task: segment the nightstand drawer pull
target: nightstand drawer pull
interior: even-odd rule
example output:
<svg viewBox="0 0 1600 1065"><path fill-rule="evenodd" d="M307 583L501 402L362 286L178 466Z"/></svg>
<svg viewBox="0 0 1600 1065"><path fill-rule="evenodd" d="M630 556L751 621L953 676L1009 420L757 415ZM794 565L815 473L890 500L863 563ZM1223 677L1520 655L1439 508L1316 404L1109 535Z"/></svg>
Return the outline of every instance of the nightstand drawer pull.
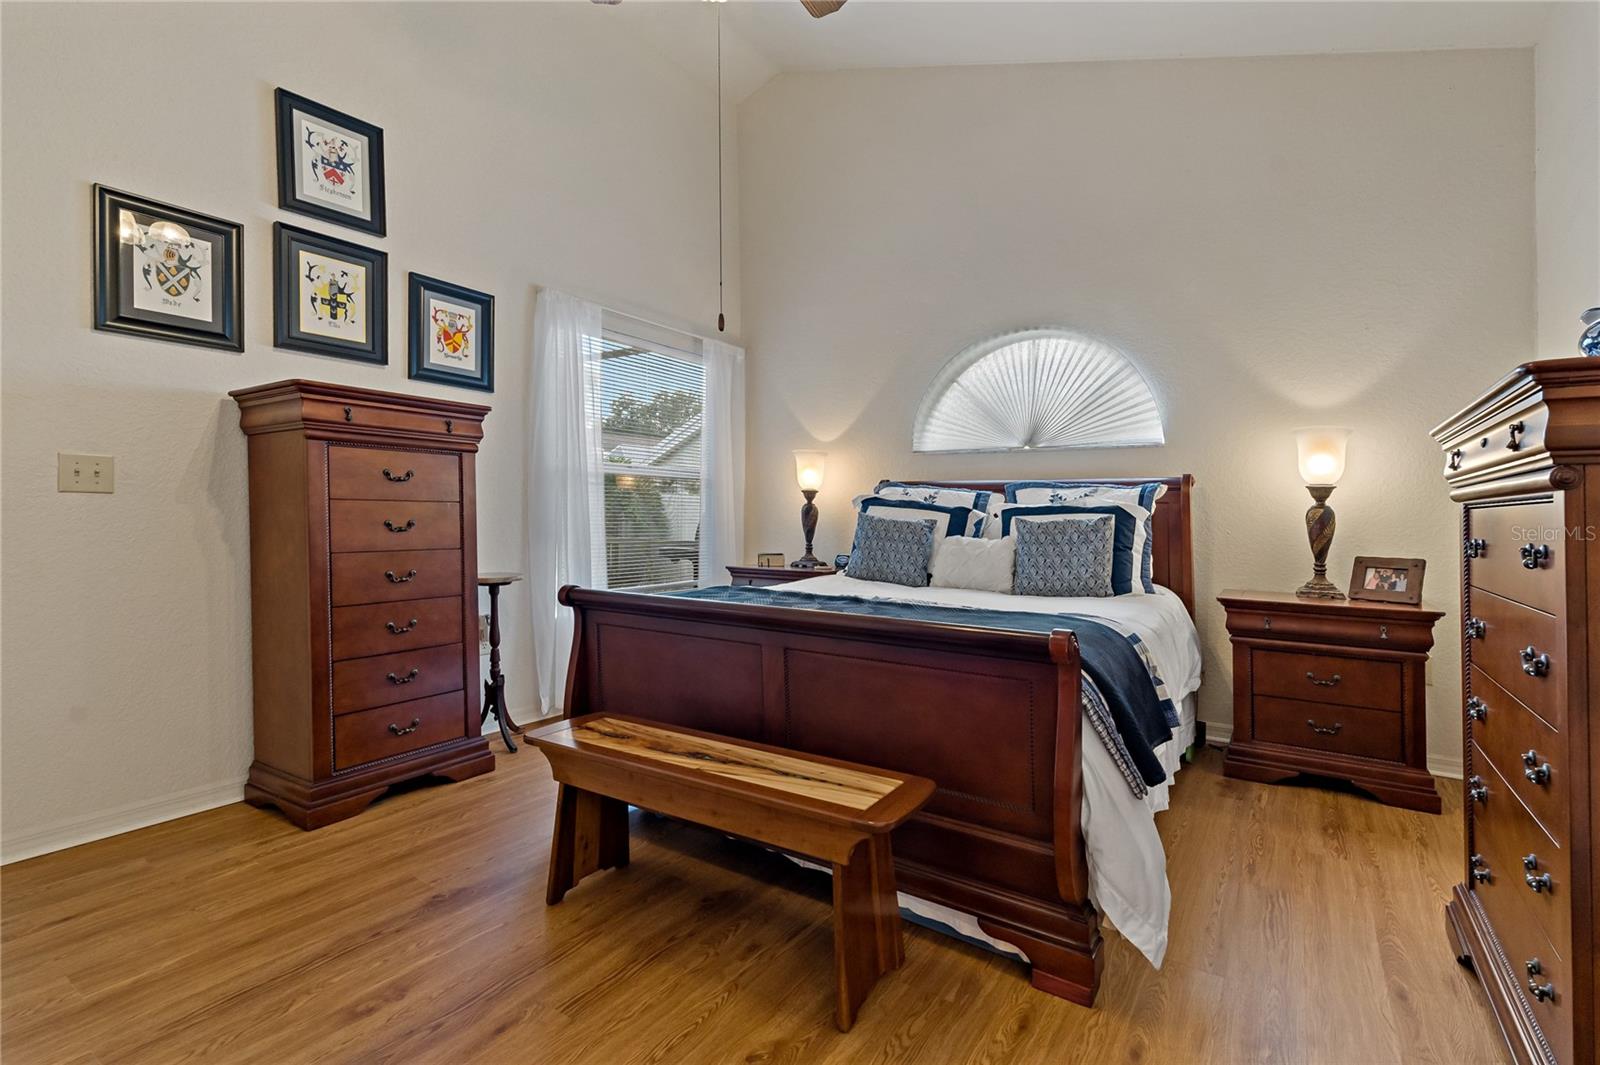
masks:
<svg viewBox="0 0 1600 1065"><path fill-rule="evenodd" d="M1339 734L1342 729L1342 722L1336 722L1329 726L1320 726L1315 723L1314 719L1307 719L1307 724L1311 731L1317 734L1330 736Z"/></svg>
<svg viewBox="0 0 1600 1065"><path fill-rule="evenodd" d="M1488 706L1481 697L1471 696L1466 700L1465 709L1467 717L1475 721L1481 722L1486 720Z"/></svg>
<svg viewBox="0 0 1600 1065"><path fill-rule="evenodd" d="M403 533L408 532L415 528L416 524L415 519L409 519L403 525L399 525L388 519L384 519L383 524L384 528L393 533Z"/></svg>
<svg viewBox="0 0 1600 1065"><path fill-rule="evenodd" d="M386 628L393 634L398 635L408 633L418 625L419 619L413 616L406 625L402 626L398 625L393 621L386 622Z"/></svg>
<svg viewBox="0 0 1600 1065"><path fill-rule="evenodd" d="M414 732L419 728L421 723L420 718L413 717L409 726L403 727L393 723L388 725L388 730L396 736L403 736Z"/></svg>
<svg viewBox="0 0 1600 1065"><path fill-rule="evenodd" d="M395 673L391 672L386 675L387 679L391 684L400 685L410 684L417 680L420 674L420 668L413 668L403 677L397 676Z"/></svg>
<svg viewBox="0 0 1600 1065"><path fill-rule="evenodd" d="M1540 568L1541 563L1549 560L1553 554L1549 545L1542 544L1538 545L1524 544L1520 551L1523 567L1530 570L1536 570Z"/></svg>
<svg viewBox="0 0 1600 1065"><path fill-rule="evenodd" d="M1468 617L1464 623L1464 629L1466 636L1470 639L1483 639L1486 632L1486 626L1482 619L1475 617Z"/></svg>
<svg viewBox="0 0 1600 1065"><path fill-rule="evenodd" d="M1313 672L1307 671L1305 675L1308 680L1314 685L1322 687L1333 687L1337 685L1341 682L1342 678L1340 674L1333 674L1331 678L1327 679L1318 679Z"/></svg>
<svg viewBox="0 0 1600 1065"><path fill-rule="evenodd" d="M385 572L386 579L391 583L397 584L411 582L417 575L417 569L411 569L403 576L398 576L391 570Z"/></svg>
<svg viewBox="0 0 1600 1065"><path fill-rule="evenodd" d="M382 476L387 480L394 483L402 483L410 481L415 476L415 470L411 469L407 469L403 475L397 475L392 472L390 468L386 467L382 469Z"/></svg>
<svg viewBox="0 0 1600 1065"><path fill-rule="evenodd" d="M1467 779L1467 794L1471 801L1486 804L1488 797L1488 789L1481 776L1473 775Z"/></svg>
<svg viewBox="0 0 1600 1065"><path fill-rule="evenodd" d="M1522 758L1525 767L1524 776L1531 782L1543 786L1549 783L1552 770L1549 762L1542 762L1535 750L1531 749L1523 753Z"/></svg>
<svg viewBox="0 0 1600 1065"><path fill-rule="evenodd" d="M1530 645L1519 653L1523 672L1530 676L1541 677L1548 675L1551 665L1551 661L1548 653L1539 653L1535 647Z"/></svg>

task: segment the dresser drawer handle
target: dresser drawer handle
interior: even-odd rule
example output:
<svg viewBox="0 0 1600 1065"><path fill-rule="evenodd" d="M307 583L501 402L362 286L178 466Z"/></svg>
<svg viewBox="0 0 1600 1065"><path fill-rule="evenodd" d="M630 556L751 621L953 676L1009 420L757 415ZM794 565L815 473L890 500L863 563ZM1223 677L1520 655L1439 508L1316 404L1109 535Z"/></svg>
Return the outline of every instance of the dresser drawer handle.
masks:
<svg viewBox="0 0 1600 1065"><path fill-rule="evenodd" d="M401 677L392 672L387 674L388 681L396 685L402 685L414 682L420 676L420 670L417 668L412 668L406 676Z"/></svg>
<svg viewBox="0 0 1600 1065"><path fill-rule="evenodd" d="M1452 471L1459 470L1462 464L1464 453L1462 449L1456 448L1451 451L1448 462L1448 469Z"/></svg>
<svg viewBox="0 0 1600 1065"><path fill-rule="evenodd" d="M383 522L384 527L389 531L393 533L403 533L412 530L416 525L415 519L409 519L402 525L397 525L386 518Z"/></svg>
<svg viewBox="0 0 1600 1065"><path fill-rule="evenodd" d="M417 575L417 570L411 569L403 576L398 576L391 570L385 571L385 577L391 583L397 584L411 582Z"/></svg>
<svg viewBox="0 0 1600 1065"><path fill-rule="evenodd" d="M1552 771L1549 762L1542 762L1535 750L1531 749L1523 753L1522 758L1525 767L1524 776L1531 782L1543 786L1549 783Z"/></svg>
<svg viewBox="0 0 1600 1065"><path fill-rule="evenodd" d="M1486 720L1488 706L1484 700L1477 696L1471 696L1466 700L1465 710L1467 717L1478 722Z"/></svg>
<svg viewBox="0 0 1600 1065"><path fill-rule="evenodd" d="M1475 882L1482 883L1489 881L1492 875L1483 856L1475 853L1470 856L1469 861L1471 879Z"/></svg>
<svg viewBox="0 0 1600 1065"><path fill-rule="evenodd" d="M1525 875L1527 885L1534 893L1541 893L1553 890L1553 882L1550 872L1536 875L1530 873Z"/></svg>
<svg viewBox="0 0 1600 1065"><path fill-rule="evenodd" d="M419 619L414 617L409 620L408 624L401 626L392 621L386 622L386 627L391 633L396 635L408 633L418 625Z"/></svg>
<svg viewBox="0 0 1600 1065"><path fill-rule="evenodd" d="M388 730L396 736L404 736L416 731L419 727L421 722L419 718L414 717L409 726L403 727L393 723L388 725Z"/></svg>
<svg viewBox="0 0 1600 1065"><path fill-rule="evenodd" d="M1483 620L1477 617L1468 617L1464 623L1464 629L1466 636L1470 639L1483 639L1486 631L1486 626Z"/></svg>
<svg viewBox="0 0 1600 1065"><path fill-rule="evenodd" d="M1478 558L1486 555L1488 546L1487 541L1481 538L1468 539L1465 543L1465 553L1470 558Z"/></svg>
<svg viewBox="0 0 1600 1065"><path fill-rule="evenodd" d="M1552 556L1552 550L1549 545L1543 544L1538 545L1524 544L1520 550L1523 567L1530 570L1538 570L1542 563L1549 560Z"/></svg>
<svg viewBox="0 0 1600 1065"><path fill-rule="evenodd" d="M412 479L415 471L411 469L407 469L403 475L396 475L387 467L382 469L382 475L389 481L396 483L403 483Z"/></svg>
<svg viewBox="0 0 1600 1065"><path fill-rule="evenodd" d="M1479 803L1486 804L1488 797L1488 789L1481 776L1473 775L1467 779L1467 793L1470 800Z"/></svg>
<svg viewBox="0 0 1600 1065"><path fill-rule="evenodd" d="M1537 869L1539 862L1536 853L1531 853L1526 855L1521 859L1524 869L1530 871Z"/></svg>
<svg viewBox="0 0 1600 1065"><path fill-rule="evenodd" d="M1341 675L1335 674L1329 679L1318 679L1312 671L1306 671L1306 678L1314 685L1322 687L1333 687L1339 684L1342 679Z"/></svg>
<svg viewBox="0 0 1600 1065"><path fill-rule="evenodd" d="M1529 676L1542 677L1548 675L1551 665L1551 661L1548 653L1540 653L1531 645L1520 652L1520 657L1523 671Z"/></svg>
<svg viewBox="0 0 1600 1065"><path fill-rule="evenodd" d="M1342 729L1342 722L1336 722L1329 726L1318 726L1313 719L1307 719L1307 724L1311 731L1317 734L1329 736L1337 735Z"/></svg>
<svg viewBox="0 0 1600 1065"><path fill-rule="evenodd" d="M1520 438L1526 431L1525 423L1522 420L1509 425L1509 439L1507 445L1507 450L1516 451L1520 449L1522 443Z"/></svg>
<svg viewBox="0 0 1600 1065"><path fill-rule="evenodd" d="M1552 1000L1555 996L1555 990L1552 983L1539 984L1531 977L1528 982L1529 993L1538 1001L1542 1002Z"/></svg>

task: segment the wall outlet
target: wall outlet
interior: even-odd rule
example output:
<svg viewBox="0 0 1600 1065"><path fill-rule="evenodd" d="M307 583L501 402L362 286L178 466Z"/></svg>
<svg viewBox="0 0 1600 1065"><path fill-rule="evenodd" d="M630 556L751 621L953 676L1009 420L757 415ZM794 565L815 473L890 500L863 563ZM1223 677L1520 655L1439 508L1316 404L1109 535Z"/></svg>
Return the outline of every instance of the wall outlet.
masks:
<svg viewBox="0 0 1600 1065"><path fill-rule="evenodd" d="M113 456L58 453L58 492L113 493L115 478Z"/></svg>

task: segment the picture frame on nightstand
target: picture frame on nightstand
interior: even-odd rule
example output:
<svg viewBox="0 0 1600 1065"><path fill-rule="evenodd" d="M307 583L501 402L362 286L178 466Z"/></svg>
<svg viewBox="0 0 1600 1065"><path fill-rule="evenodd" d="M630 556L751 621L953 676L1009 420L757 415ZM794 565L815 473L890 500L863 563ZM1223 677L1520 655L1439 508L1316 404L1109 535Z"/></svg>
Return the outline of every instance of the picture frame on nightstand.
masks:
<svg viewBox="0 0 1600 1065"><path fill-rule="evenodd" d="M1348 596L1352 600L1420 605L1426 563L1424 559L1359 556L1354 560Z"/></svg>

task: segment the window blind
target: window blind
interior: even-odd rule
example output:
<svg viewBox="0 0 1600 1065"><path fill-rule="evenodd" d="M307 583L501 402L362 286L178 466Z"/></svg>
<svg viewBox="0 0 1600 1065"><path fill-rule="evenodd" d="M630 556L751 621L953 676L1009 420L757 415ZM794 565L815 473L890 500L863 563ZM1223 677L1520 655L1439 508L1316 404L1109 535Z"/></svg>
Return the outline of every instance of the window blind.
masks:
<svg viewBox="0 0 1600 1065"><path fill-rule="evenodd" d="M599 354L600 380L592 392L599 409L589 412L601 428L604 515L603 524L608 588L664 592L698 585L701 502L701 423L705 397L705 373L699 354L650 341L608 327L598 337L585 337L591 356Z"/></svg>

